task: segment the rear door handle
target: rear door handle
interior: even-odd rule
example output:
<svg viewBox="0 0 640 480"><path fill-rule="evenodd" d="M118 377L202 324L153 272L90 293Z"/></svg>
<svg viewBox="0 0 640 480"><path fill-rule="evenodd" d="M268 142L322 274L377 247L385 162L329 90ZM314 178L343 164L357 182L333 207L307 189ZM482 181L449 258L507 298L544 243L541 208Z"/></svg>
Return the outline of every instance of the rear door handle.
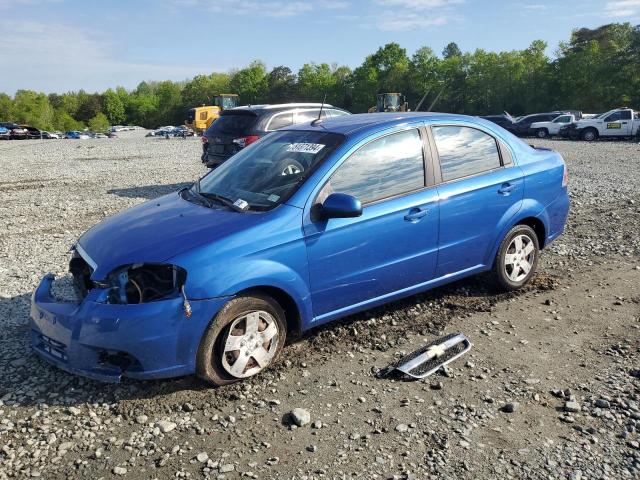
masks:
<svg viewBox="0 0 640 480"><path fill-rule="evenodd" d="M416 208L412 208L407 215L404 216L404 220L407 221L414 223L420 220L420 219L428 214L428 210L426 209Z"/></svg>
<svg viewBox="0 0 640 480"><path fill-rule="evenodd" d="M509 183L503 183L501 187L498 191L499 194L504 195L508 195L515 189L515 185L513 185Z"/></svg>

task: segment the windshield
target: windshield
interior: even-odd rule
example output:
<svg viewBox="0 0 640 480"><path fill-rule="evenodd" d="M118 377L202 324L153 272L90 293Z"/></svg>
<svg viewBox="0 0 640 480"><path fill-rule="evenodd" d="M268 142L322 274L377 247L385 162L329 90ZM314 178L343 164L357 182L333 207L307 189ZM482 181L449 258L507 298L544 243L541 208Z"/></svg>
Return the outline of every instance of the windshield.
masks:
<svg viewBox="0 0 640 480"><path fill-rule="evenodd" d="M278 131L272 133L236 154L212 172L201 179L198 191L198 184L194 185L195 193L205 196L222 198L234 203L247 203L249 209L260 210L268 210L284 202L324 159L328 157L343 141L344 137L340 134L309 131Z"/></svg>
<svg viewBox="0 0 640 480"><path fill-rule="evenodd" d="M236 96L223 96L220 101L222 109L225 110L234 108L238 106L238 97Z"/></svg>

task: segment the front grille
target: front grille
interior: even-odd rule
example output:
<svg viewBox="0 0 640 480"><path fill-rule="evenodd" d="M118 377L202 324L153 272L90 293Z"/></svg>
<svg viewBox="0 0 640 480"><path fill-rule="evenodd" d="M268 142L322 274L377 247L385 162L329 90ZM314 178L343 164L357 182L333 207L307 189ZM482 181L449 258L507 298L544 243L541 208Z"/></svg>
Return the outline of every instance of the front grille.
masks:
<svg viewBox="0 0 640 480"><path fill-rule="evenodd" d="M40 341L39 348L54 357L66 362L68 360L67 353L67 349L66 345L47 336L43 334L39 334Z"/></svg>

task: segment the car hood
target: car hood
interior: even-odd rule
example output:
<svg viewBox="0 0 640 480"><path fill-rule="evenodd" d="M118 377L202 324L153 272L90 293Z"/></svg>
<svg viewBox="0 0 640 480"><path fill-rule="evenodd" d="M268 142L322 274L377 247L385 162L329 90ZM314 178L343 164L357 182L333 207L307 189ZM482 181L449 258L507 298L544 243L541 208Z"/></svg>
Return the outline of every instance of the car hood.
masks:
<svg viewBox="0 0 640 480"><path fill-rule="evenodd" d="M184 199L176 192L139 205L124 211L97 224L79 238L78 244L96 265L92 276L93 280L102 280L116 267L134 263L158 263L203 244L208 243L249 227L264 220L264 214L256 213L239 213L224 209L215 209L192 203Z"/></svg>

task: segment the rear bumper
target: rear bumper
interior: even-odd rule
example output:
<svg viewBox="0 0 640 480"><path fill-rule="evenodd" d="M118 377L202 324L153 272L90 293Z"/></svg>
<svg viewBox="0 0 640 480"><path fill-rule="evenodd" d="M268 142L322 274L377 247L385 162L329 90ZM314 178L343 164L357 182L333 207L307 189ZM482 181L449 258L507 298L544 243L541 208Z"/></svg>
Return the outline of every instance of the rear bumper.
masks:
<svg viewBox="0 0 640 480"><path fill-rule="evenodd" d="M139 379L165 378L195 373L195 359L200 340L207 326L228 299L228 297L191 301L193 314L189 319L184 315L181 298L177 298L135 305L116 305L95 302L97 294L91 291L81 304L55 301L50 292L54 275L46 275L32 295L30 319L32 348L40 357L66 371L101 381L118 382L124 377Z"/></svg>

